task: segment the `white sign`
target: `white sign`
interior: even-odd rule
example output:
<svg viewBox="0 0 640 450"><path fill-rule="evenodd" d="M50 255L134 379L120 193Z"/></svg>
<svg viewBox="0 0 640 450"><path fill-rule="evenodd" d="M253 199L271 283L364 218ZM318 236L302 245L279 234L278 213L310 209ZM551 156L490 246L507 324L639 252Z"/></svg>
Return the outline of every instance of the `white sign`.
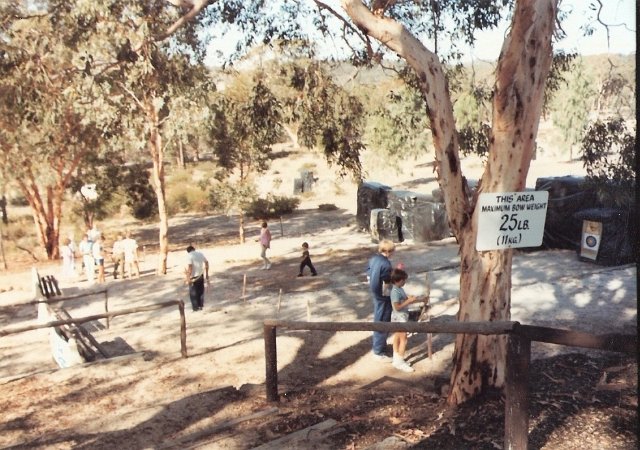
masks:
<svg viewBox="0 0 640 450"><path fill-rule="evenodd" d="M593 221L584 220L582 228L582 238L581 243L580 256L592 260L596 260L601 240L602 230L602 223Z"/></svg>
<svg viewBox="0 0 640 450"><path fill-rule="evenodd" d="M96 200L98 196L98 194L96 188L96 184L86 184L81 187L80 191L83 196L88 200Z"/></svg>
<svg viewBox="0 0 640 450"><path fill-rule="evenodd" d="M542 243L548 198L548 191L529 191L527 192L488 193L480 194L477 206L479 213L478 233L476 240L476 250L480 251L527 247L539 247Z"/></svg>

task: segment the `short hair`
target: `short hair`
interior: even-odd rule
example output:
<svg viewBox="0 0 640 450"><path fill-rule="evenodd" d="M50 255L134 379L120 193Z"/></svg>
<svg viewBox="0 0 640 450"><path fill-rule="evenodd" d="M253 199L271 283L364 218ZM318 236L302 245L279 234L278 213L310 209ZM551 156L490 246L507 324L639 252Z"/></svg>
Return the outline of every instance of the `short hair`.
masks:
<svg viewBox="0 0 640 450"><path fill-rule="evenodd" d="M267 228L268 225L266 221L264 222L262 222L262 228Z"/></svg>
<svg viewBox="0 0 640 450"><path fill-rule="evenodd" d="M308 248L309 246L307 242L303 242L302 245L303 248Z"/></svg>
<svg viewBox="0 0 640 450"><path fill-rule="evenodd" d="M378 251L381 252L387 252L394 251L395 249L395 245L392 241L387 239L384 239L379 242Z"/></svg>
<svg viewBox="0 0 640 450"><path fill-rule="evenodd" d="M407 272L401 269L396 269L392 270L390 277L390 281L392 284L404 280L408 279L408 275Z"/></svg>
<svg viewBox="0 0 640 450"><path fill-rule="evenodd" d="M186 249L186 251L189 253L196 250L195 249L192 245L189 245Z"/></svg>

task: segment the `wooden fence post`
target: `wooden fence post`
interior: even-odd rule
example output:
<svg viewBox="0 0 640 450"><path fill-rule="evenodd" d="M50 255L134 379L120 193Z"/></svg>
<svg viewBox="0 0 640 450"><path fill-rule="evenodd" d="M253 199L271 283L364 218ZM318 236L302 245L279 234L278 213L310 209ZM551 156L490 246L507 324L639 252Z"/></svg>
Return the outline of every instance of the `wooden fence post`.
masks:
<svg viewBox="0 0 640 450"><path fill-rule="evenodd" d="M178 306L180 317L180 328L181 350L181 354L183 358L187 358L186 335L186 322L184 308L184 303L182 300L178 300Z"/></svg>
<svg viewBox="0 0 640 450"><path fill-rule="evenodd" d="M108 314L109 313L108 306L108 291L106 290L104 291L105 295L104 304L105 313ZM110 327L110 318L107 314L106 318L106 328L109 329ZM122 262L121 262L122 264L124 263Z"/></svg>
<svg viewBox="0 0 640 450"><path fill-rule="evenodd" d="M528 441L529 397L529 377L531 349L531 340L514 333L507 334L506 378L505 383L505 425L504 450L526 450Z"/></svg>
<svg viewBox="0 0 640 450"><path fill-rule="evenodd" d="M267 401L275 402L279 401L277 381L277 361L276 338L276 327L267 325L265 323L264 328L265 354L266 372L266 393Z"/></svg>

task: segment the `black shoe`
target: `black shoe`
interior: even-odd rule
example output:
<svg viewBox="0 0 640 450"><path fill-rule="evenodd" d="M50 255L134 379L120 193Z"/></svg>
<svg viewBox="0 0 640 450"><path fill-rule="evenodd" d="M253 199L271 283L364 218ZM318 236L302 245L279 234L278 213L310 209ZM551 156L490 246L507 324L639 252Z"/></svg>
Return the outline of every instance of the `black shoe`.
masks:
<svg viewBox="0 0 640 450"><path fill-rule="evenodd" d="M319 274L316 273L312 273L312 276L316 276Z"/></svg>
<svg viewBox="0 0 640 450"><path fill-rule="evenodd" d="M300 273L296 276L298 277L302 277L303 275L303 273Z"/></svg>

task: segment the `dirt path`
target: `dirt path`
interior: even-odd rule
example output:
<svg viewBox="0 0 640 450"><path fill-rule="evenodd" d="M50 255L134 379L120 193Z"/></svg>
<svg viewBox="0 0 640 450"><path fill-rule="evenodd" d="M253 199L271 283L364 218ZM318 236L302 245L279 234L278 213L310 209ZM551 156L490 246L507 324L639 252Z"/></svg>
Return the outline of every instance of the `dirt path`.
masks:
<svg viewBox="0 0 640 450"><path fill-rule="evenodd" d="M283 399L275 413L264 399L265 366L262 321L266 318L321 321L371 321L371 307L364 276L367 258L376 250L368 235L356 231L354 208L340 197L337 211L321 212L313 204L323 200L306 201L302 210L271 226L275 238L270 253L274 265L270 271L260 269L257 244L251 238L243 245L230 243L237 224L226 217L184 216L172 220L171 229L183 237L178 242L195 242L211 262L212 284L202 312L186 311L189 358L180 358L178 310L165 309L114 318L108 330L102 321L93 325L92 334L112 352L137 352L111 360L59 370L52 363L45 332L35 331L0 339L0 404L6 405L0 425L0 448L86 449L131 448L249 448L305 426L322 421L328 413L354 430L366 423L370 438L348 448L364 448L364 443L393 433L388 429L390 413L399 420L413 397L431 409L423 412L431 423L441 409L440 390L446 385L453 347L452 336L434 335L432 359L427 358L425 336L411 336L409 358L417 371L405 374L370 358L370 333L278 332L278 380ZM618 332L635 333L637 315L635 266L605 267L578 261L574 251L547 251L516 254L513 271L512 318L523 323L577 329L592 333ZM394 259L405 264L411 276L406 291L419 294L424 287L424 273L430 273L435 321L455 320L458 277L457 247L452 239L425 244L401 243ZM170 254L168 275L154 276L155 254L147 251L141 279L107 281L110 311L177 299L189 302L181 273L185 250L177 249ZM0 294L0 328L36 323L35 307L16 305L29 299L29 271L2 278L16 288ZM300 242L308 240L319 277L296 277ZM104 307L101 295L66 305L74 318L97 313ZM536 359L556 356L567 350L559 346L535 344L533 350ZM358 417L358 412L374 398L385 402ZM62 285L67 292L86 289L86 281ZM255 414L265 415L231 426L222 426ZM248 228L250 238L257 234L257 222ZM141 232L154 234L152 225Z"/></svg>

